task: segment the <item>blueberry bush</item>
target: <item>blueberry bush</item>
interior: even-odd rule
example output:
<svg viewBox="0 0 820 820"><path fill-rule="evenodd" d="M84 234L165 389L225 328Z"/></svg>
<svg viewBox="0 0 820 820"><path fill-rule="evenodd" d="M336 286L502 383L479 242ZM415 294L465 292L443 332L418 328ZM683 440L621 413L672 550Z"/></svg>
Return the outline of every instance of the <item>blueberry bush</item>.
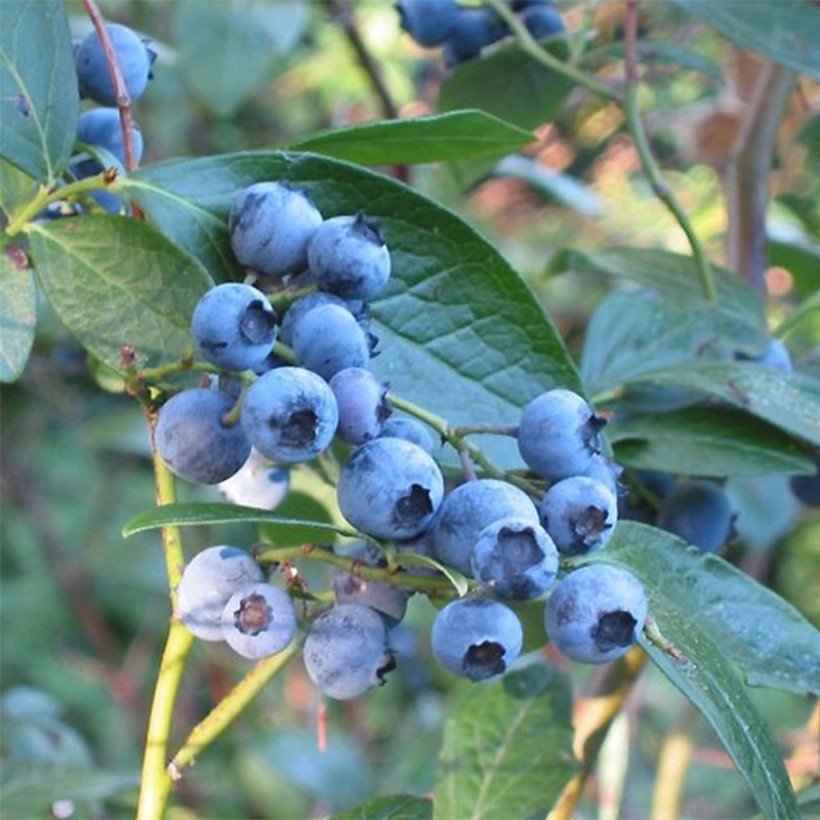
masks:
<svg viewBox="0 0 820 820"><path fill-rule="evenodd" d="M2 816L11 817L508 818L598 816L810 816L818 810L817 755L820 642L817 596L820 412L817 171L820 10L808 0L666 0L662 2L570 0L226 0L164 4L54 0L8 0L0 5L0 206L0 377L4 383L3 510Z"/></svg>

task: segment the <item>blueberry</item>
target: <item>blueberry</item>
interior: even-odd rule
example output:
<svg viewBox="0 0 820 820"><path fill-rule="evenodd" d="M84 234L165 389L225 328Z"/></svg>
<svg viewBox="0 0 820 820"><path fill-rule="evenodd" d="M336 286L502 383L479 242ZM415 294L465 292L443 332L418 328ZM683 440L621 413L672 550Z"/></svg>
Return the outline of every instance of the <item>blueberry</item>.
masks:
<svg viewBox="0 0 820 820"><path fill-rule="evenodd" d="M246 393L241 412L242 425L253 446L261 453L274 461L299 462L311 460L330 445L338 423L338 409L332 391L321 378L305 369L296 367L281 367L270 371L258 378Z"/></svg>
<svg viewBox="0 0 820 820"><path fill-rule="evenodd" d="M729 500L722 488L713 482L704 480L692 480L687 482L682 482L662 501L658 515L658 526L676 535L706 552L714 552L723 547L732 535L734 516Z"/></svg>
<svg viewBox="0 0 820 820"><path fill-rule="evenodd" d="M244 189L234 198L228 221L231 247L237 259L242 265L262 274L278 278L304 270L307 264L307 249L309 241L322 223L322 215L304 192L285 183L273 182L261 182Z"/></svg>
<svg viewBox="0 0 820 820"><path fill-rule="evenodd" d="M412 443L396 438L380 438L367 442L356 449L343 467L338 484L338 501L341 512L350 523L362 531L379 538L392 539L409 539L418 535L428 527L441 503L443 494L443 479L439 468L430 456Z"/></svg>
<svg viewBox="0 0 820 820"><path fill-rule="evenodd" d="M539 40L562 33L566 30L566 26L560 13L549 3L529 4L522 12L521 18L529 33L534 39Z"/></svg>
<svg viewBox="0 0 820 820"><path fill-rule="evenodd" d="M332 294L321 292L314 292L295 301L288 308L284 316L279 334L282 342L286 345L292 347L294 330L297 323L308 311L320 305L333 304L346 309L353 314L357 321L361 319L360 313L363 309L362 303L353 301L348 302Z"/></svg>
<svg viewBox="0 0 820 820"><path fill-rule="evenodd" d="M82 113L78 120L76 141L104 149L114 156L123 166L125 162L125 150L119 110L115 108L95 108ZM101 172L103 168L95 159L89 159L75 165L77 178L84 178ZM134 155L138 163L142 158L144 147L142 133L135 123L132 133Z"/></svg>
<svg viewBox="0 0 820 820"><path fill-rule="evenodd" d="M430 48L441 45L449 34L457 19L459 8L454 0L398 0L396 8L400 16L400 25L417 44Z"/></svg>
<svg viewBox="0 0 820 820"><path fill-rule="evenodd" d="M289 469L271 465L270 461L252 448L249 458L238 472L218 485L218 489L227 500L234 504L268 510L275 510L287 496L290 483L290 473Z"/></svg>
<svg viewBox="0 0 820 820"><path fill-rule="evenodd" d="M358 604L370 607L383 617L389 628L399 623L405 615L409 593L390 583L368 580L355 573L338 571L333 574L332 582L337 604ZM386 566L387 563L383 553L373 545L362 541L354 543L353 547L345 550L346 555L355 559L361 564L369 566Z"/></svg>
<svg viewBox="0 0 820 820"><path fill-rule="evenodd" d="M245 658L257 660L277 654L287 647L293 639L297 624L296 613L290 597L284 591L263 582L245 584L237 588L225 605L221 614L222 635L230 647Z"/></svg>
<svg viewBox="0 0 820 820"><path fill-rule="evenodd" d="M813 475L798 475L790 477L790 486L793 493L800 501L809 506L820 507L820 458L816 462L817 469Z"/></svg>
<svg viewBox="0 0 820 820"><path fill-rule="evenodd" d="M557 584L550 596L545 615L545 625L550 639L560 651L575 660L587 663L605 663L621 657L636 640L643 628L647 615L647 600L643 586L629 571L606 564L592 564L572 572Z"/></svg>
<svg viewBox="0 0 820 820"><path fill-rule="evenodd" d="M495 597L514 600L527 600L538 597L552 585L558 569L558 552L551 538L541 526L520 518L504 518L491 524L481 531L472 552L471 563L473 574L481 586Z"/></svg>
<svg viewBox="0 0 820 820"><path fill-rule="evenodd" d="M385 422L392 412L392 408L386 397L388 387L369 371L363 368L353 367L339 371L331 378L329 384L337 402L339 413L338 435L347 443L358 445L378 436Z"/></svg>
<svg viewBox="0 0 820 820"><path fill-rule="evenodd" d="M563 389L554 389L539 395L524 408L518 431L518 443L520 454L529 467L539 476L555 480L583 473L590 465L592 458L600 453L599 431L605 425L605 420L595 414L584 399L571 391Z"/></svg>
<svg viewBox="0 0 820 820"><path fill-rule="evenodd" d="M618 518L616 497L605 484L594 479L582 476L574 476L557 482L545 493L539 506L539 513L543 526L552 538L558 550L563 554L580 555L601 549L611 538Z"/></svg>
<svg viewBox="0 0 820 820"><path fill-rule="evenodd" d="M456 675L479 681L504 673L519 654L522 648L523 632L521 624L516 614L504 604L486 599L467 598L453 601L440 610L434 620L431 636L431 645L436 660L446 669Z"/></svg>
<svg viewBox="0 0 820 820"><path fill-rule="evenodd" d="M157 451L165 463L178 476L193 483L216 484L237 473L249 456L251 444L239 424L226 425L222 418L233 409L234 401L222 392L198 388L181 391L160 407L155 433Z"/></svg>
<svg viewBox="0 0 820 820"><path fill-rule="evenodd" d="M212 363L222 368L241 371L256 368L263 363L272 350L276 337L276 313L263 293L248 285L236 283L225 283L210 289L199 300L194 310L191 322L191 330L199 354Z"/></svg>
<svg viewBox="0 0 820 820"><path fill-rule="evenodd" d="M390 254L381 236L379 221L360 214L356 216L341 216L326 220L314 234L308 246L308 264L321 289L347 299L369 299L376 295L389 279L391 268Z"/></svg>
<svg viewBox="0 0 820 820"><path fill-rule="evenodd" d="M117 24L109 24L105 27L114 50L126 90L132 102L137 100L144 92L151 74L151 68L156 55L136 33L126 26ZM90 98L104 106L117 106L116 91L111 80L101 41L96 31L92 31L79 45L75 52L75 58L80 92L81 96Z"/></svg>
<svg viewBox="0 0 820 820"><path fill-rule="evenodd" d="M222 614L226 604L237 589L246 585L262 581L264 576L260 567L246 551L230 546L214 546L200 552L186 565L177 589L177 617L196 637L213 642L223 640Z"/></svg>
<svg viewBox="0 0 820 820"><path fill-rule="evenodd" d="M625 486L621 484L620 479L624 471L622 466L602 455L594 455L590 460L587 467L579 474L596 480L602 483L617 497L625 492Z"/></svg>
<svg viewBox="0 0 820 820"><path fill-rule="evenodd" d="M506 24L490 8L460 7L456 21L444 43L444 59L447 66L452 67L479 56L483 48L496 42L509 33Z"/></svg>
<svg viewBox="0 0 820 820"><path fill-rule="evenodd" d="M471 552L482 530L499 519L510 517L522 518L536 525L540 524L536 507L525 493L511 484L495 479L483 479L467 482L456 488L444 500L433 531L437 559L467 575L471 573Z"/></svg>
<svg viewBox="0 0 820 820"><path fill-rule="evenodd" d="M347 700L359 697L376 684L383 684L385 675L395 668L395 661L388 647L386 626L381 617L369 607L357 604L338 604L317 617L310 626L303 650L305 666L311 680L322 693L334 699Z"/></svg>
<svg viewBox="0 0 820 820"><path fill-rule="evenodd" d="M352 314L346 309L334 304L324 304L307 311L296 323L293 335L293 350L300 364L328 380L341 370L351 367L367 367L370 359L370 349L367 336Z"/></svg>
<svg viewBox="0 0 820 820"><path fill-rule="evenodd" d="M391 437L403 439L417 445L432 456L435 450L435 443L433 438L425 425L413 418L391 416L382 426L379 437Z"/></svg>

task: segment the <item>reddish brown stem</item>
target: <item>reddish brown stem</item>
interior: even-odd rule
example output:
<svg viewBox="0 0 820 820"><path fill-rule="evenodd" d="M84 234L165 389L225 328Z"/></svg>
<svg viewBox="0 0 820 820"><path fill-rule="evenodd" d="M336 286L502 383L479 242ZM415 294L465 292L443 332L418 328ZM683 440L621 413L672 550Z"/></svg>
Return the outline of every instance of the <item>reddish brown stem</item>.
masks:
<svg viewBox="0 0 820 820"><path fill-rule="evenodd" d="M131 108L131 101L122 76L110 38L106 29L103 18L94 0L82 0L85 9L100 39L109 73L115 91L123 138L125 169L130 172L136 170L138 164L135 153L133 136L134 124Z"/></svg>

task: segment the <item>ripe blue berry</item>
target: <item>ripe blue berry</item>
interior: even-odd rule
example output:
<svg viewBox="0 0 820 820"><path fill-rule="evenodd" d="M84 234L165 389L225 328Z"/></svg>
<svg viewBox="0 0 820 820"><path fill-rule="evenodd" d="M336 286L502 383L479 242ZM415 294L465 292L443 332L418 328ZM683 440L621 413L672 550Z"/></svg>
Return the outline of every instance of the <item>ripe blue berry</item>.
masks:
<svg viewBox="0 0 820 820"><path fill-rule="evenodd" d="M118 162L125 165L125 151L119 111L115 108L94 108L81 114L78 120L76 139L80 142L104 149L114 156ZM81 161L76 167L78 178L84 178L101 172L103 168L95 159ZM134 124L132 135L135 158L138 163L142 158L144 147L142 134L138 126Z"/></svg>
<svg viewBox="0 0 820 820"><path fill-rule="evenodd" d="M483 48L496 42L509 33L506 25L490 8L460 7L456 21L444 43L444 59L447 66L452 67L479 56Z"/></svg>
<svg viewBox="0 0 820 820"><path fill-rule="evenodd" d="M288 495L290 481L290 473L289 469L271 465L269 460L252 448L249 458L238 472L218 485L218 489L227 500L234 504L269 510L276 509Z"/></svg>
<svg viewBox="0 0 820 820"><path fill-rule="evenodd" d="M471 556L473 548L482 530L494 522L507 517L523 518L534 525L540 524L535 506L526 494L515 486L496 479L482 479L464 483L451 492L444 500L434 528L434 538L436 553L439 560L465 574L471 574Z"/></svg>
<svg viewBox="0 0 820 820"><path fill-rule="evenodd" d="M361 319L360 314L364 308L361 302L352 301L348 302L330 293L314 292L293 302L288 308L282 321L279 335L282 342L288 346L292 346L294 329L299 320L310 310L320 305L333 304L346 309L353 314L357 321Z"/></svg>
<svg viewBox="0 0 820 820"><path fill-rule="evenodd" d="M618 518L616 497L605 484L594 479L582 476L574 476L557 482L545 493L539 506L541 522L561 553L572 555L584 554L601 549L611 538Z"/></svg>
<svg viewBox="0 0 820 820"><path fill-rule="evenodd" d="M305 643L303 655L306 669L311 680L322 693L334 699L349 700L360 696L373 686L384 683L385 675L395 668L395 661L388 647L386 626L382 618L371 608L357 604L338 604L317 617L310 626Z"/></svg>
<svg viewBox="0 0 820 820"><path fill-rule="evenodd" d="M518 429L518 443L520 454L529 467L539 476L555 480L581 474L588 468L593 457L601 452L599 433L606 421L595 414L584 399L571 391L563 389L554 389L540 395L531 401L524 409Z"/></svg>
<svg viewBox="0 0 820 820"><path fill-rule="evenodd" d="M393 584L365 579L358 574L338 571L333 574L332 582L337 604L358 604L370 607L384 617L387 627L393 627L401 621L406 611L409 593ZM374 546L365 542L356 542L352 549L345 550L345 554L368 566L387 566L384 554Z"/></svg>
<svg viewBox="0 0 820 820"><path fill-rule="evenodd" d="M443 495L443 479L439 468L430 456L412 443L396 438L379 438L367 442L355 450L342 469L337 490L340 510L347 520L358 529L379 538L392 539L409 539L418 535L428 527L441 503Z"/></svg>
<svg viewBox="0 0 820 820"><path fill-rule="evenodd" d="M520 653L523 641L523 630L517 615L504 604L486 599L467 598L453 601L438 612L433 624L431 636L431 647L437 661L446 669L456 675L479 681L504 673Z"/></svg>
<svg viewBox="0 0 820 820"><path fill-rule="evenodd" d="M682 482L663 500L659 509L658 526L677 535L705 552L714 552L723 547L732 535L734 515L728 498L720 486L712 482L704 480L693 480L686 482Z"/></svg>
<svg viewBox="0 0 820 820"><path fill-rule="evenodd" d="M289 463L307 461L314 458L331 443L338 423L338 411L332 391L321 378L307 370L296 367L281 367L264 373L248 390L242 405L241 418L242 426L254 447L270 459Z"/></svg>
<svg viewBox="0 0 820 820"><path fill-rule="evenodd" d="M366 368L370 359L370 348L366 334L349 310L334 304L326 304L315 307L304 314L296 323L293 335L293 350L300 364L328 380L341 370L352 367Z"/></svg>
<svg viewBox="0 0 820 820"><path fill-rule="evenodd" d="M417 44L430 48L441 45L449 34L457 19L459 7L454 0L398 0L396 8L400 16L400 25Z"/></svg>
<svg viewBox="0 0 820 820"><path fill-rule="evenodd" d="M297 623L296 613L290 597L283 591L266 583L260 582L239 586L225 605L221 614L222 633L225 641L239 654L246 658L257 660L277 654L287 647L295 635Z"/></svg>
<svg viewBox="0 0 820 820"><path fill-rule="evenodd" d="M234 199L228 222L231 246L237 259L242 265L262 274L278 278L304 270L307 264L307 246L314 233L322 223L322 215L305 193L285 183L273 182L261 182L244 189Z"/></svg>
<svg viewBox="0 0 820 820"><path fill-rule="evenodd" d="M402 439L417 445L432 456L435 450L435 443L427 427L416 419L403 417L391 416L382 426L379 437L393 437Z"/></svg>
<svg viewBox="0 0 820 820"><path fill-rule="evenodd" d="M647 600L643 586L632 574L623 569L606 564L592 564L572 572L557 584L550 596L545 615L545 625L550 639L560 651L577 661L588 663L604 663L621 657L636 640L643 628L647 615Z"/></svg>
<svg viewBox="0 0 820 820"><path fill-rule="evenodd" d="M560 13L549 3L541 3L537 4L531 4L522 11L521 18L526 28L533 38L539 40L562 33L566 30L566 26Z"/></svg>
<svg viewBox="0 0 820 820"><path fill-rule="evenodd" d="M616 498L625 491L625 487L621 484L619 480L624 471L622 466L602 455L595 455L591 459L586 469L579 474L596 480L605 485Z"/></svg>
<svg viewBox="0 0 820 820"><path fill-rule="evenodd" d="M136 33L126 26L117 24L109 24L105 27L114 50L126 90L132 102L137 100L144 92L151 74L151 68L156 55ZM80 43L75 52L75 58L80 92L81 96L90 98L103 106L113 106L117 104L116 91L111 80L101 41L96 31L93 31Z"/></svg>
<svg viewBox="0 0 820 820"><path fill-rule="evenodd" d="M558 568L558 552L551 538L541 526L520 518L505 518L491 524L481 532L472 551L471 564L473 574L483 588L495 597L513 600L527 600L539 597L553 584Z"/></svg>
<svg viewBox="0 0 820 820"><path fill-rule="evenodd" d="M338 435L345 441L351 444L358 445L379 436L384 423L392 412L392 408L386 397L388 387L367 369L352 367L340 371L331 378L329 384L337 402L339 413Z"/></svg>
<svg viewBox="0 0 820 820"><path fill-rule="evenodd" d="M201 551L186 565L177 589L177 614L181 622L196 636L204 640L213 641L223 641L222 613L227 602L238 588L263 580L263 571L247 552L233 546L214 546Z"/></svg>
<svg viewBox="0 0 820 820"><path fill-rule="evenodd" d="M234 403L230 397L219 391L198 388L181 391L160 407L155 434L157 451L165 463L178 476L193 483L216 484L237 473L250 455L250 443L239 424L225 425L223 417L232 410Z"/></svg>
<svg viewBox="0 0 820 820"><path fill-rule="evenodd" d="M341 216L326 220L314 234L308 246L308 264L321 289L347 299L369 299L376 295L389 279L391 268L390 254L382 238L378 220L368 218L361 214L354 216Z"/></svg>
<svg viewBox="0 0 820 820"><path fill-rule="evenodd" d="M259 367L271 352L276 338L276 313L263 293L248 285L236 283L225 283L210 289L200 298L194 310L191 323L191 330L199 354L219 367L240 371Z"/></svg>

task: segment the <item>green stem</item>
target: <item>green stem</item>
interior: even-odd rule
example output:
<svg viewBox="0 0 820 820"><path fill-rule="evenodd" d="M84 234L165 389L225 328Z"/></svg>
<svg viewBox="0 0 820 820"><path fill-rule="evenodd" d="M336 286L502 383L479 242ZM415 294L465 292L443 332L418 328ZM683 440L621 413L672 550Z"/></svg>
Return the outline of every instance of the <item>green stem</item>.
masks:
<svg viewBox="0 0 820 820"><path fill-rule="evenodd" d="M182 775L182 771L193 763L197 755L217 738L242 712L263 689L274 675L280 671L301 647L301 640L295 639L282 652L258 662L226 697L222 699L204 719L194 727L179 750L174 756L165 773L166 794L172 781L178 780Z"/></svg>
<svg viewBox="0 0 820 820"><path fill-rule="evenodd" d="M619 94L590 75L572 65L565 63L542 48L539 44L530 34L526 27L503 0L484 0L485 4L493 9L506 23L516 38L520 47L532 58L554 71L567 77L597 95L605 99L616 102L622 102Z"/></svg>
<svg viewBox="0 0 820 820"><path fill-rule="evenodd" d="M367 580L384 582L430 594L443 594L453 591L453 584L446 578L422 576L385 567L370 566L355 559L337 554L328 549L312 545L302 545L293 547L274 547L259 551L255 556L260 563L275 563L303 559L317 561L331 565ZM401 553L397 553L394 559L401 565Z"/></svg>

